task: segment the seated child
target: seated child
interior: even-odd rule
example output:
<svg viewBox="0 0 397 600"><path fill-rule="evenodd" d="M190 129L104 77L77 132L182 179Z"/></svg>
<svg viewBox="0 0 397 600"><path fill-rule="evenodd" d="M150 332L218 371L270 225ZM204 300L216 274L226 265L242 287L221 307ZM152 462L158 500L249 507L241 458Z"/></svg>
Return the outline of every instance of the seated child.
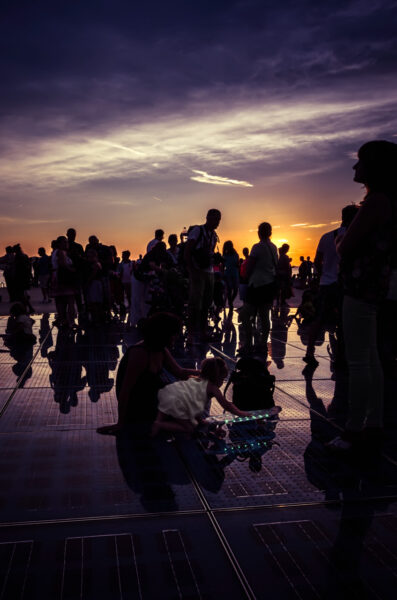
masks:
<svg viewBox="0 0 397 600"><path fill-rule="evenodd" d="M223 359L218 357L205 359L202 363L200 377L193 377L185 381L177 381L161 389L158 394L159 403L157 416L152 428L152 436L156 435L161 431L186 433L191 434L199 423L203 421L203 413L211 398L215 397L221 406L226 410L240 417L250 416L251 413L239 410L235 405L227 400L219 389L228 373L227 367Z"/></svg>
<svg viewBox="0 0 397 600"><path fill-rule="evenodd" d="M35 321L27 315L25 306L20 302L15 302L10 309L10 316L7 323L6 336L7 341L11 343L21 343L36 344L36 336L33 334L32 327Z"/></svg>

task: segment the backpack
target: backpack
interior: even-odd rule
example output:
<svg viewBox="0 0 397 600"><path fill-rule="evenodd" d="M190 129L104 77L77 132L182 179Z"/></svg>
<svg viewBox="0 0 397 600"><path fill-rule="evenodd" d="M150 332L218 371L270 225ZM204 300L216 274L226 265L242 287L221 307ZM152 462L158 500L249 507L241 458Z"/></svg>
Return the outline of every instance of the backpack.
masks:
<svg viewBox="0 0 397 600"><path fill-rule="evenodd" d="M196 241L195 247L193 248L191 253L199 269L206 269L210 267L212 262L213 254L210 248L209 242L212 235L212 233L210 237L204 235L203 225L198 226L194 225L189 227L187 234L189 235L194 227L199 227L199 235ZM204 244L202 248L197 248L198 243L204 238ZM216 233L215 232L216 240L219 241Z"/></svg>
<svg viewBox="0 0 397 600"><path fill-rule="evenodd" d="M252 357L245 357L238 360L235 369L230 375L229 379L224 392L225 396L229 386L233 383L233 403L241 410L247 411L268 409L274 406L273 394L275 387L275 376L270 374L266 365L262 360Z"/></svg>

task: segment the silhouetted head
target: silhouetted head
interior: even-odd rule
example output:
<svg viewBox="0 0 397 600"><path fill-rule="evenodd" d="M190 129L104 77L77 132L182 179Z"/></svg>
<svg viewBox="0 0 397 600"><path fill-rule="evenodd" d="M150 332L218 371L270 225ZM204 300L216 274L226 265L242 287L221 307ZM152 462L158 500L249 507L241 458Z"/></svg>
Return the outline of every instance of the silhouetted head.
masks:
<svg viewBox="0 0 397 600"><path fill-rule="evenodd" d="M217 209L212 209L208 210L206 218L206 225L208 229L212 231L216 229L219 225L221 220L221 212Z"/></svg>
<svg viewBox="0 0 397 600"><path fill-rule="evenodd" d="M53 250L57 249L58 245L57 240L52 240L51 245L51 249Z"/></svg>
<svg viewBox="0 0 397 600"><path fill-rule="evenodd" d="M358 161L353 167L355 173L354 180L365 185L369 191L397 192L397 144L383 140L377 140L368 142L359 148L358 155Z"/></svg>
<svg viewBox="0 0 397 600"><path fill-rule="evenodd" d="M272 226L267 222L262 222L258 227L258 235L260 239L261 240L269 239L272 234Z"/></svg>
<svg viewBox="0 0 397 600"><path fill-rule="evenodd" d="M303 256L300 256L300 261L304 261L305 260Z"/></svg>
<svg viewBox="0 0 397 600"><path fill-rule="evenodd" d="M72 228L69 228L67 231L66 235L69 242L74 242L76 237L76 230Z"/></svg>
<svg viewBox="0 0 397 600"><path fill-rule="evenodd" d="M113 257L117 257L117 250L115 246L114 245L110 245L109 248L110 252Z"/></svg>
<svg viewBox="0 0 397 600"><path fill-rule="evenodd" d="M178 243L178 239L176 234L170 234L168 238L168 243L171 248L175 248L176 247Z"/></svg>
<svg viewBox="0 0 397 600"><path fill-rule="evenodd" d="M44 247L40 247L38 250L39 257L40 256L45 256L46 252L45 248Z"/></svg>
<svg viewBox="0 0 397 600"><path fill-rule="evenodd" d="M8 246L4 249L6 250L6 254L10 254L13 253L13 248L12 246Z"/></svg>
<svg viewBox="0 0 397 600"><path fill-rule="evenodd" d="M232 241L229 240L225 242L223 246L223 255L230 255L235 253L235 250Z"/></svg>
<svg viewBox="0 0 397 600"><path fill-rule="evenodd" d="M309 261L310 261L310 256L308 256L306 260Z"/></svg>
<svg viewBox="0 0 397 600"><path fill-rule="evenodd" d="M125 260L129 260L130 256L130 254L131 254L129 250L126 250L122 252L122 259Z"/></svg>
<svg viewBox="0 0 397 600"><path fill-rule="evenodd" d="M59 236L57 239L57 248L60 250L64 250L65 252L68 248L68 241L66 237L67 236Z"/></svg>
<svg viewBox="0 0 397 600"><path fill-rule="evenodd" d="M159 241L163 240L164 236L164 231L162 229L158 229L156 230L155 231L155 239L159 240Z"/></svg>
<svg viewBox="0 0 397 600"><path fill-rule="evenodd" d="M88 239L90 245L94 247L98 246L99 245L99 241L96 235L91 235Z"/></svg>
<svg viewBox="0 0 397 600"><path fill-rule="evenodd" d="M182 326L181 320L175 315L165 312L160 312L152 315L145 321L142 328L144 343L147 349L154 351L161 351L171 346L176 336L180 333Z"/></svg>
<svg viewBox="0 0 397 600"><path fill-rule="evenodd" d="M350 225L359 210L358 206L354 204L352 204L345 206L342 210L342 226L347 227Z"/></svg>
<svg viewBox="0 0 397 600"><path fill-rule="evenodd" d="M244 257L247 258L248 258L249 254L249 248L245 247L246 248L243 248L242 252Z"/></svg>
<svg viewBox="0 0 397 600"><path fill-rule="evenodd" d="M200 377L218 386L222 385L222 384L228 373L228 369L224 360L219 357L214 358L208 358L204 360L201 364L201 370Z"/></svg>
<svg viewBox="0 0 397 600"><path fill-rule="evenodd" d="M280 254L285 254L289 251L290 247L287 243L284 243L279 249Z"/></svg>
<svg viewBox="0 0 397 600"><path fill-rule="evenodd" d="M21 315L26 314L26 308L24 304L20 302L16 302L11 306L10 311L10 315L16 317L20 316Z"/></svg>
<svg viewBox="0 0 397 600"><path fill-rule="evenodd" d="M13 246L13 252L18 255L23 254L22 249L19 243Z"/></svg>

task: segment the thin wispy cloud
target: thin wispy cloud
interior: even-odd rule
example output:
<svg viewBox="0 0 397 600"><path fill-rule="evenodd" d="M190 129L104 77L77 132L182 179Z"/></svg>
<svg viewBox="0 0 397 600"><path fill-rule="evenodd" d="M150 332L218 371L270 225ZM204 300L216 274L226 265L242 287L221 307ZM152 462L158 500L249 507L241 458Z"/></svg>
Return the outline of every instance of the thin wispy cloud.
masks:
<svg viewBox="0 0 397 600"><path fill-rule="evenodd" d="M183 179L188 168L194 173L190 180L220 186L253 187L262 176L276 184L281 175L284 181L289 177L306 177L329 170L333 165L328 149L335 143L356 146L356 140L377 136L379 127L376 121L372 123L366 116L378 111L388 114L391 125L397 126L394 103L366 98L348 102L343 98L325 101L321 95L317 98L302 98L293 104L289 101L275 103L263 100L247 103L243 111L237 103L221 113L215 101L207 101L205 114L190 114L194 107L186 106L186 112L177 118L173 116L154 119L144 114L139 127L116 125L108 131L106 139L98 139L94 131L92 137L64 134L32 141L8 136L9 153L1 159L0 171L3 187L7 189L21 187L38 190L73 187L108 180L114 182L135 179L143 184L153 177ZM250 180L214 175L210 172L193 168L197 160L210 166L214 173L227 168L237 172L250 173ZM305 160L295 164L290 162L292 156L305 156ZM288 160L289 169L283 168Z"/></svg>
<svg viewBox="0 0 397 600"><path fill-rule="evenodd" d="M65 221L64 219L29 219L16 217L4 216L0 216L0 224L9 224L32 225L37 225L48 224L61 223Z"/></svg>
<svg viewBox="0 0 397 600"><path fill-rule="evenodd" d="M242 181L228 178L220 176L211 175L204 171L197 170L193 169L193 171L197 175L190 177L190 179L197 182L210 184L215 185L231 186L244 187L254 187L253 184L246 181Z"/></svg>
<svg viewBox="0 0 397 600"><path fill-rule="evenodd" d="M290 227L299 228L319 228L327 226L327 223L309 224L311 223L306 222L304 223L298 223L290 225Z"/></svg>
<svg viewBox="0 0 397 600"><path fill-rule="evenodd" d="M136 156L143 157L145 156L145 153L129 147L119 144L107 141L108 140L97 140L98 143L114 148L122 150L126 152L128 152Z"/></svg>

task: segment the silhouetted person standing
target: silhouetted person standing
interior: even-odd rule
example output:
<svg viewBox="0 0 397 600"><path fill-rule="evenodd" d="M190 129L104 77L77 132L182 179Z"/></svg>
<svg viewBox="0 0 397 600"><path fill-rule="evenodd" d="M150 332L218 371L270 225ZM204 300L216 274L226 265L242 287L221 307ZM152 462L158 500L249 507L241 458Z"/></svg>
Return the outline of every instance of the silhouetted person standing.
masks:
<svg viewBox="0 0 397 600"><path fill-rule="evenodd" d="M397 178L396 174L397 156L397 144L385 141L373 141L363 145L358 151L358 161L353 168L355 172L354 181L365 185L367 192L357 214L343 237L337 240L337 248L340 255L340 271L344 287L343 314L343 325L346 354L349 370L349 412L344 433L329 444L339 450L348 450L354 444L363 442L372 446L381 439L383 424L384 379L377 342L379 308L389 294L391 275L397 268Z"/></svg>
<svg viewBox="0 0 397 600"><path fill-rule="evenodd" d="M15 295L14 282L14 264L15 256L12 245L5 248L6 254L0 258L0 269L2 269L5 281L10 302L16 301Z"/></svg>
<svg viewBox="0 0 397 600"><path fill-rule="evenodd" d="M246 299L240 311L241 326L240 331L242 347L246 350L250 350L253 342L253 329L255 318L259 317L260 333L260 351L267 356L267 342L270 329L270 310L276 294L276 272L278 261L277 248L270 240L272 229L270 223L264 222L258 226L258 236L260 241L252 247L247 263L246 271L249 281Z"/></svg>
<svg viewBox="0 0 397 600"><path fill-rule="evenodd" d="M164 237L164 232L162 229L159 229L155 230L155 235L154 239L149 242L147 246L147 253L148 253L155 247L157 243L162 241Z"/></svg>
<svg viewBox="0 0 397 600"><path fill-rule="evenodd" d="M188 236L188 240L184 249L184 256L189 275L189 296L188 321L189 343L195 342L198 335L203 342L207 336L207 325L208 311L211 305L213 298L214 276L213 272L214 254L215 247L218 241L218 237L215 231L221 222L221 212L217 209L209 209L205 224L192 227Z"/></svg>
<svg viewBox="0 0 397 600"><path fill-rule="evenodd" d="M30 303L30 299L28 293L31 283L31 264L29 258L22 250L20 244L17 244L12 248L15 256L13 264L13 272L15 296L15 300L23 303L29 312L33 314L34 310Z"/></svg>
<svg viewBox="0 0 397 600"><path fill-rule="evenodd" d="M75 301L79 315L83 312L82 292L83 283L84 263L84 250L82 245L75 241L76 237L76 230L73 228L68 228L66 235L68 242L68 255L71 259L76 273L76 286Z"/></svg>

